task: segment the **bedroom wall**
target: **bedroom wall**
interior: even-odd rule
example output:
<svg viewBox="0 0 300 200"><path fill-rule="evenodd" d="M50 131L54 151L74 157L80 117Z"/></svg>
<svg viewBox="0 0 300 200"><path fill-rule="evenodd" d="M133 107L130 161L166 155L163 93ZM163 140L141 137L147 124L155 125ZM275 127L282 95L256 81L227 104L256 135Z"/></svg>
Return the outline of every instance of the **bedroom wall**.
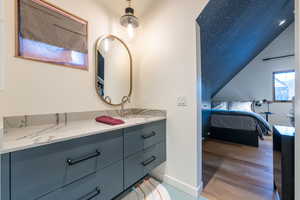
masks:
<svg viewBox="0 0 300 200"><path fill-rule="evenodd" d="M212 100L227 100L231 101L252 100L256 99L259 100L266 99L271 100L273 99L272 82L272 73L276 71L295 69L295 57L291 57L264 62L262 59L268 57L278 56L290 54L294 54L295 50L295 27L294 22L279 36L271 43L253 60L239 73L221 90L217 94ZM273 124L290 126L289 118L288 120L287 115L292 106L292 103L274 103L270 105L271 112L276 113L270 117L270 122ZM265 106L262 110L266 109Z"/></svg>

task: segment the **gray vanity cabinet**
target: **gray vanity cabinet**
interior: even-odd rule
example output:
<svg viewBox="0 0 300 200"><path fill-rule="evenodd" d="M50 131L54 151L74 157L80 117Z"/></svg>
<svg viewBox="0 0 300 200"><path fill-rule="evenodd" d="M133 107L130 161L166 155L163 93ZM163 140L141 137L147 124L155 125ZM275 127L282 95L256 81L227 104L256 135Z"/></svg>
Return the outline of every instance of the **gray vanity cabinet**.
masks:
<svg viewBox="0 0 300 200"><path fill-rule="evenodd" d="M71 140L15 152L2 155L1 170L1 200L107 200L111 199L145 176L146 174L166 160L165 127L165 121L160 121L134 127Z"/></svg>

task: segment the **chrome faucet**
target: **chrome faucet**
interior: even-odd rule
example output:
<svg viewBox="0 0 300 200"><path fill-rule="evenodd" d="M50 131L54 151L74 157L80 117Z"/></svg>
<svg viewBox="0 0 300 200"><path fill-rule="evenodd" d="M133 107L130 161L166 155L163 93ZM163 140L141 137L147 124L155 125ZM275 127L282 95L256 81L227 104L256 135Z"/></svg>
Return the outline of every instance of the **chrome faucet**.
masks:
<svg viewBox="0 0 300 200"><path fill-rule="evenodd" d="M28 116L26 115L24 115L24 119L22 120L21 121L21 125L20 123L19 128L29 127L28 126Z"/></svg>
<svg viewBox="0 0 300 200"><path fill-rule="evenodd" d="M125 117L126 116L125 105L127 102L130 103L130 97L129 96L125 96L122 98L121 109L119 110L119 114L121 117Z"/></svg>
<svg viewBox="0 0 300 200"><path fill-rule="evenodd" d="M119 114L121 117L125 117L125 113L124 106L125 102L122 102L121 105L121 109L119 110Z"/></svg>
<svg viewBox="0 0 300 200"><path fill-rule="evenodd" d="M60 117L59 113L56 113L56 125L58 126L60 122Z"/></svg>
<svg viewBox="0 0 300 200"><path fill-rule="evenodd" d="M64 118L65 116L64 123L65 121L65 126L67 126L68 122L68 114L66 113L64 113Z"/></svg>

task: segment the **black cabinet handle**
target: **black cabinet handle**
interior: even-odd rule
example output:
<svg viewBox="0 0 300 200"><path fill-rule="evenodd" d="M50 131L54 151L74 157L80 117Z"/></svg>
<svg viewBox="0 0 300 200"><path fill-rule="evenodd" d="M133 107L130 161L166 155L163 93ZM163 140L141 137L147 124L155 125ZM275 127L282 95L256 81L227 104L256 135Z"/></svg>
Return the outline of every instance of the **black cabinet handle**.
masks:
<svg viewBox="0 0 300 200"><path fill-rule="evenodd" d="M145 161L143 162L142 163L143 166L146 166L150 164L156 160L156 158L157 157L153 156L151 157Z"/></svg>
<svg viewBox="0 0 300 200"><path fill-rule="evenodd" d="M101 193L101 191L99 187L98 186L95 190L89 193L83 197L82 197L77 200L91 200L97 196Z"/></svg>
<svg viewBox="0 0 300 200"><path fill-rule="evenodd" d="M156 134L155 130L154 132L153 130L152 133L148 135L142 135L143 140L144 139L148 139L155 136Z"/></svg>
<svg viewBox="0 0 300 200"><path fill-rule="evenodd" d="M81 162L97 157L101 155L100 151L96 150L96 152L85 156L81 158L75 159L67 159L67 161L68 165L73 166L71 165L75 165Z"/></svg>

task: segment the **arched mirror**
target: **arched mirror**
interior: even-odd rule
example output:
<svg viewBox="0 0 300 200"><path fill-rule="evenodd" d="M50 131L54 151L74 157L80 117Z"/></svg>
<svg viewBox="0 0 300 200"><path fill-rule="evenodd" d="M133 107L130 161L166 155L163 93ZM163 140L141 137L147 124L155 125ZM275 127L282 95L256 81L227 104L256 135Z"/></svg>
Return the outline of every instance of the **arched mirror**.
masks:
<svg viewBox="0 0 300 200"><path fill-rule="evenodd" d="M132 57L129 49L125 43L119 38L113 35L108 35L101 38L97 41L96 48L96 91L97 93L103 101L111 105L115 105L116 106L121 105L129 101L132 91Z"/></svg>

